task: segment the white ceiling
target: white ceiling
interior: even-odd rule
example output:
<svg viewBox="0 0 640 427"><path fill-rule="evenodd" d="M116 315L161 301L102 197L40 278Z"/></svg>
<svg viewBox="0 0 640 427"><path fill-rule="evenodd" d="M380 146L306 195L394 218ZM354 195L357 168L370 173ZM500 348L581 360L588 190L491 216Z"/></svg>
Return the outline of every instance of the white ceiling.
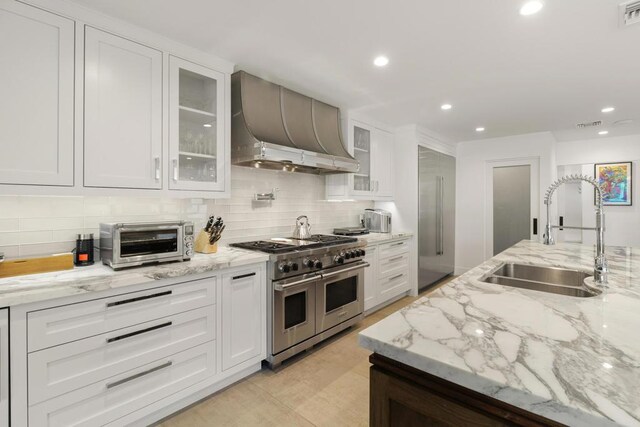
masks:
<svg viewBox="0 0 640 427"><path fill-rule="evenodd" d="M197 0L73 0L78 3L144 27L236 63L237 67L344 108L360 109L378 120L394 125L418 123L454 141L554 130L560 140L598 137L595 130L572 131L575 123L603 119L610 136L640 132L640 24L626 28L619 28L618 4L623 0L546 0L544 9L538 15L523 17L517 12L524 0L332 0L322 1L288 0L247 0L225 1ZM371 61L379 54L388 55L391 63L385 68L375 68ZM635 125L612 127L611 122L623 119L635 119ZM609 115L601 114L600 108L613 104L618 109ZM445 102L454 104L452 111L444 112L438 107ZM487 127L482 135L473 130L478 126Z"/></svg>

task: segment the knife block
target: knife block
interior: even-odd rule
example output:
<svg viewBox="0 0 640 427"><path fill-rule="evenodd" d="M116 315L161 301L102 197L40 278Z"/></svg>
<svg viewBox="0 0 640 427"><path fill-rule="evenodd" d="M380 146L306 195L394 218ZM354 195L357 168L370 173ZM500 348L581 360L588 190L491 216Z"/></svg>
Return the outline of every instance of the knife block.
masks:
<svg viewBox="0 0 640 427"><path fill-rule="evenodd" d="M198 234L194 243L194 248L195 252L206 254L216 253L218 248L217 242L213 244L214 245L209 244L209 234L202 229Z"/></svg>

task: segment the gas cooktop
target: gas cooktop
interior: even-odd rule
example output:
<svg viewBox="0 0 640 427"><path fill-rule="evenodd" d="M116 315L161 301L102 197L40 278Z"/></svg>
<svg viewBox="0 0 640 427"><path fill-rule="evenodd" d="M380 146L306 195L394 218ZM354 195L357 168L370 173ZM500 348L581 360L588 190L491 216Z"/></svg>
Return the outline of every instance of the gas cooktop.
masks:
<svg viewBox="0 0 640 427"><path fill-rule="evenodd" d="M246 249L259 251L274 254L293 252L303 249L309 249L326 247L330 246L357 242L359 239L344 236L324 235L311 235L308 239L280 238L274 238L266 240L243 242L230 244L230 246Z"/></svg>

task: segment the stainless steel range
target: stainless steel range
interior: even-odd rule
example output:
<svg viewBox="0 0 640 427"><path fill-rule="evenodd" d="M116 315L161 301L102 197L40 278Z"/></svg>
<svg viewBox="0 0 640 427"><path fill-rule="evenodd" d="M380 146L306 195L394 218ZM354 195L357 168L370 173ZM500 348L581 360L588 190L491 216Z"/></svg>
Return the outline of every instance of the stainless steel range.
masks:
<svg viewBox="0 0 640 427"><path fill-rule="evenodd" d="M349 236L313 235L305 240L282 238L232 244L236 247L270 253L268 269L270 291L268 305L269 340L267 361L272 368L279 366L284 360L357 323L362 320L364 308L364 268L370 265L363 261L365 243Z"/></svg>

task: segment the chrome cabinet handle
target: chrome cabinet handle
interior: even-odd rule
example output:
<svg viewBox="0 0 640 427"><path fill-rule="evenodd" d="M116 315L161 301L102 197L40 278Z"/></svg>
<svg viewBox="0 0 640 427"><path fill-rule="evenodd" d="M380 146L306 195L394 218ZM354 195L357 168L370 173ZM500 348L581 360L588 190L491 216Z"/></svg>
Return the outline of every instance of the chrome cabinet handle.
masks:
<svg viewBox="0 0 640 427"><path fill-rule="evenodd" d="M172 325L171 321L165 323L157 325L140 330L115 337L106 339L106 343L110 343L118 341L138 335L150 332L167 327Z"/></svg>
<svg viewBox="0 0 640 427"><path fill-rule="evenodd" d="M399 243L395 243L390 246L398 246L403 245L406 243L404 242L397 242Z"/></svg>
<svg viewBox="0 0 640 427"><path fill-rule="evenodd" d="M395 276L394 276L388 279L389 282L402 277L404 276L404 274L400 274Z"/></svg>
<svg viewBox="0 0 640 427"><path fill-rule="evenodd" d="M400 260L404 258L404 256L400 256L396 257L389 259L389 262L394 262Z"/></svg>
<svg viewBox="0 0 640 427"><path fill-rule="evenodd" d="M169 295L173 294L171 290L168 291L160 292L159 293L142 296L119 301L111 302L107 303L106 306L108 308L117 306L136 302Z"/></svg>
<svg viewBox="0 0 640 427"><path fill-rule="evenodd" d="M155 157L155 178L156 180L160 180L160 157Z"/></svg>
<svg viewBox="0 0 640 427"><path fill-rule="evenodd" d="M174 363L171 361L167 361L167 362L142 372L138 373L126 378L107 384L106 387L108 389L118 386L147 375L165 368L169 367Z"/></svg>
<svg viewBox="0 0 640 427"><path fill-rule="evenodd" d="M178 161L177 159L173 159L172 161L173 169L173 179L176 183L178 180Z"/></svg>

